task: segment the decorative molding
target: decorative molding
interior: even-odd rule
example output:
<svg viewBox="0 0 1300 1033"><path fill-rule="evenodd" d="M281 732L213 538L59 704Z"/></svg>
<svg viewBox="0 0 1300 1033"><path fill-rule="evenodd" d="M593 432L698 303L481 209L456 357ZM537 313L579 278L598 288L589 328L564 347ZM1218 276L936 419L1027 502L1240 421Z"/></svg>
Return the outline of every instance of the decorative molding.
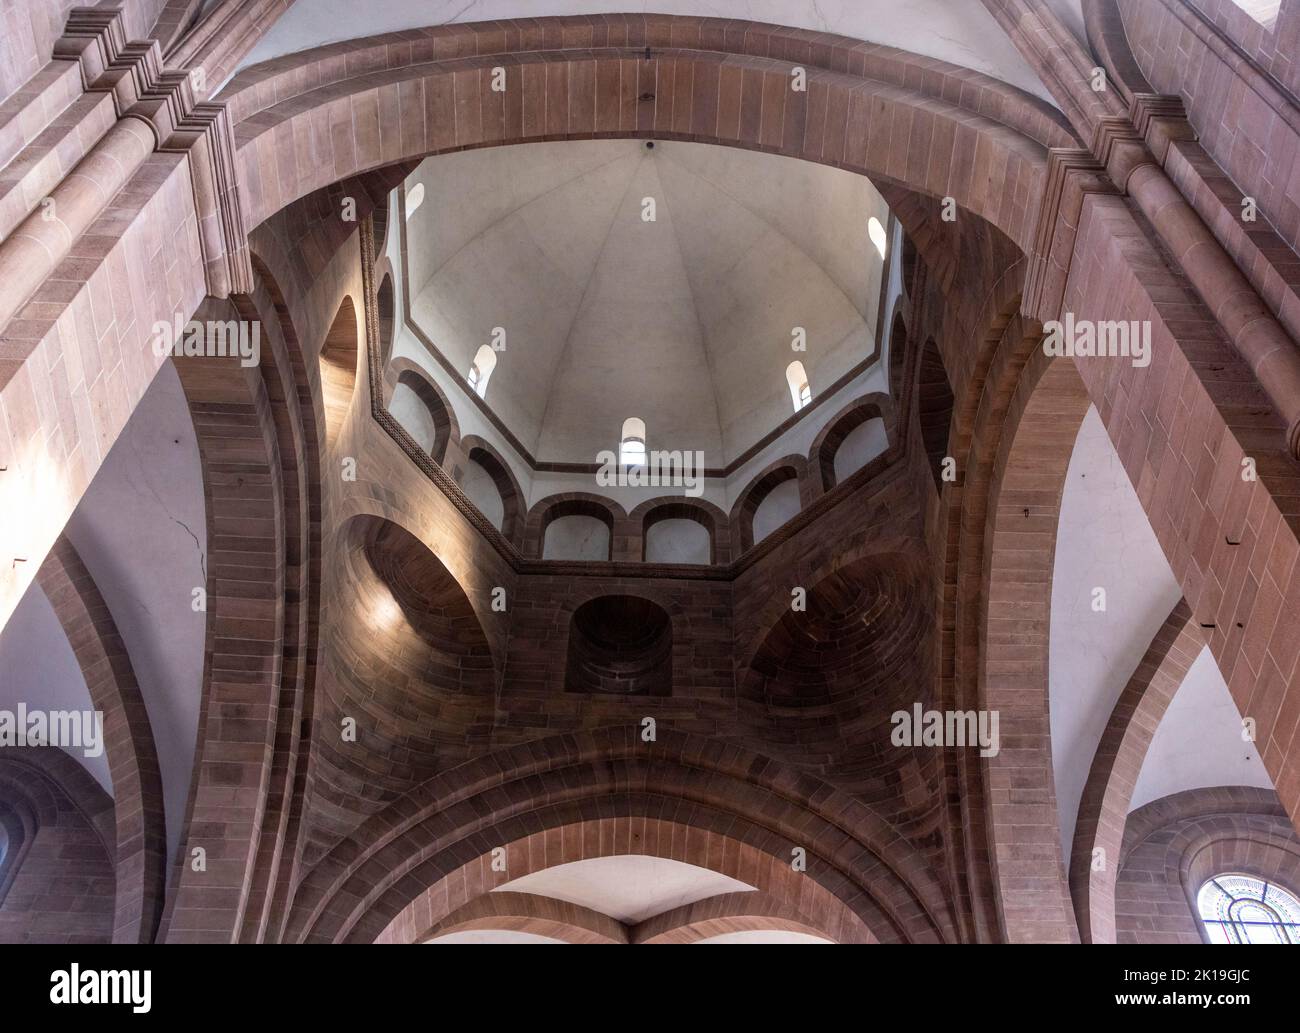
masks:
<svg viewBox="0 0 1300 1033"><path fill-rule="evenodd" d="M1134 93L1130 107L1130 118L1139 135L1143 138L1160 165L1164 167L1170 145L1174 140L1197 141L1197 134L1189 122L1181 97L1150 93Z"/></svg>
<svg viewBox="0 0 1300 1033"><path fill-rule="evenodd" d="M1118 193L1103 164L1089 151L1077 148L1053 148L1048 151L1048 172L1034 237L1033 252L1029 259L1021 312L1041 323L1056 318L1060 313L1074 251L1079 217L1085 195L1095 193Z"/></svg>
<svg viewBox="0 0 1300 1033"><path fill-rule="evenodd" d="M152 128L158 153L184 153L188 157L208 294L220 298L253 291L254 283L238 183L233 127L224 103L197 102L188 72L165 69L159 41L125 41L120 9L98 8L73 8L64 35L55 43L54 57L79 61L86 91L111 93L119 118L137 118Z"/></svg>

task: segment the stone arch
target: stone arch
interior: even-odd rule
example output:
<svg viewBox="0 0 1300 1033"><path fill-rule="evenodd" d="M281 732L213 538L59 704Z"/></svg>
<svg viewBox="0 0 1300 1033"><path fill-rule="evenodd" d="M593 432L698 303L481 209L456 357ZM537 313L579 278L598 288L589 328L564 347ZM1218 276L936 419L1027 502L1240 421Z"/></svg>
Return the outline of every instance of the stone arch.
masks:
<svg viewBox="0 0 1300 1033"><path fill-rule="evenodd" d="M942 489L943 459L949 455L949 443L955 401L950 379L941 353L934 338L930 337L921 351L916 396L923 445L937 489Z"/></svg>
<svg viewBox="0 0 1300 1033"><path fill-rule="evenodd" d="M1185 600L1180 600L1160 627L1116 703L1097 748L1081 798L1070 862L1070 885L1082 941L1098 943L1115 942L1115 885L1119 865L1110 862L1097 871L1092 861L1097 850L1107 859L1119 859L1130 802L1149 746L1161 719L1206 641Z"/></svg>
<svg viewBox="0 0 1300 1033"><path fill-rule="evenodd" d="M466 435L460 442L461 450L468 461L478 464L487 472L501 497L503 510L501 533L517 548L521 546L525 520L523 491L509 464L495 447L485 439L476 435Z"/></svg>
<svg viewBox="0 0 1300 1033"><path fill-rule="evenodd" d="M429 888L461 869L477 879L495 878L487 866L465 862L481 853L481 843L509 843L534 834L613 813L673 821L704 831L713 830L750 841L789 870L791 837L809 844L807 877L835 896L881 940L941 941L953 937L945 896L924 859L873 809L806 775L795 776L782 765L743 749L661 728L654 744L641 742L638 729L625 725L522 744L476 759L430 780L356 830L354 843L333 850L305 878L298 892L288 933L290 940L371 942ZM597 837L603 824L594 821L586 826Z"/></svg>
<svg viewBox="0 0 1300 1033"><path fill-rule="evenodd" d="M907 356L908 333L901 305L894 312L888 341L889 363L889 394L896 399L901 399L903 395L904 380ZM915 263L915 247L910 245L912 250L912 263Z"/></svg>
<svg viewBox="0 0 1300 1033"><path fill-rule="evenodd" d="M787 902L761 891L720 894L674 909L640 923L632 930L632 942L640 944L691 943L722 934L745 931L792 931L834 940L826 927L832 923L814 920ZM876 942L868 930L863 930L868 936L859 942Z"/></svg>
<svg viewBox="0 0 1300 1033"><path fill-rule="evenodd" d="M709 538L709 564L724 564L730 561L731 553L729 520L717 506L702 499L674 496L647 500L636 507L628 514L629 529L639 537L638 559L648 563L648 532L655 524L669 520L689 520L704 528Z"/></svg>
<svg viewBox="0 0 1300 1033"><path fill-rule="evenodd" d="M912 596L920 573L915 563L902 554L878 553L838 565L808 582L804 608L797 611L784 602L781 617L766 631L745 668L739 691L742 698L764 701L773 706L796 708L807 706L819 707L849 700L871 690L871 686L887 687L894 674L889 665L899 647L904 655L916 646L920 628L912 626L923 609ZM890 710L882 699L876 701L881 711ZM877 642L888 652L883 654L876 651ZM876 714L888 724L888 714Z"/></svg>
<svg viewBox="0 0 1300 1033"><path fill-rule="evenodd" d="M322 344L319 359L325 418L327 446L332 449L336 443L350 410L356 385L361 345L361 326L353 299L349 293L340 303Z"/></svg>
<svg viewBox="0 0 1300 1033"><path fill-rule="evenodd" d="M302 729L310 724L315 694L321 599L321 429L324 424L323 399L312 377L319 365L309 363L281 286L255 246L253 250L254 292L235 303L245 318L259 318L267 336L261 369L276 435L283 497L284 581L283 625L285 642L277 720L277 754L266 796L263 833L277 848L258 852L240 939L263 939L267 923L281 920L297 851L301 814L292 804L306 785L308 750L304 747Z"/></svg>
<svg viewBox="0 0 1300 1033"><path fill-rule="evenodd" d="M811 486L808 482L806 457L800 455L790 455L774 461L757 473L740 493L733 506L729 520L732 538L738 553L744 553L755 545L754 518L756 513L774 489L792 479L798 484L801 508L811 501Z"/></svg>
<svg viewBox="0 0 1300 1033"><path fill-rule="evenodd" d="M393 352L396 314L395 305L395 294L392 273L387 269L380 280L376 295L378 312L381 370L387 370Z"/></svg>
<svg viewBox="0 0 1300 1033"><path fill-rule="evenodd" d="M460 906L437 922L424 933L415 935L408 941L402 940L405 914L394 921L376 941L381 943L404 942L424 943L433 938L461 931L482 929L516 931L558 939L573 944L627 944L628 930L623 924L597 911L554 898L525 893L503 891L485 893Z"/></svg>
<svg viewBox="0 0 1300 1033"><path fill-rule="evenodd" d="M115 942L152 942L163 908L166 872L166 831L161 778L156 747L147 711L128 652L107 605L72 543L61 534L37 573L37 581L50 602L81 668L94 709L104 714L104 738L114 795L116 893L112 936Z"/></svg>
<svg viewBox="0 0 1300 1033"><path fill-rule="evenodd" d="M387 247L390 222L394 215L391 203L392 193L383 194L376 199L371 215L372 217L375 242L375 253L379 258L379 264L385 264L384 257Z"/></svg>
<svg viewBox="0 0 1300 1033"><path fill-rule="evenodd" d="M829 420L814 440L809 452L808 467L820 475L822 491L829 492L838 481L834 464L836 454L848 435L871 419L879 418L884 422L890 446L896 441L898 433L893 402L887 394L873 393L855 400L844 407Z"/></svg>
<svg viewBox="0 0 1300 1033"><path fill-rule="evenodd" d="M537 895L487 889L440 918L449 901L483 888L471 866L482 867L477 859L418 896L382 931L376 943L422 942L432 936L466 928L512 929L556 937L572 943L691 943L719 933L743 930L793 930L847 943L877 943L870 929L841 901L818 885L804 886L785 860L773 857L762 848L725 833L695 830L670 819L619 816L560 826L505 846L506 856L518 860L509 870L510 879L575 860L631 854L683 861L764 887L753 891L720 894L661 913L629 927L589 908ZM574 844L582 846L575 857Z"/></svg>
<svg viewBox="0 0 1300 1033"><path fill-rule="evenodd" d="M1033 334L1019 348L1028 353L1011 398L990 474L983 573L987 590L980 612L983 646L979 669L979 706L1000 712L1002 740L1021 745L980 762L988 793L985 802L992 852L992 871L1006 937L1011 941L1078 937L1059 847L1045 849L1044 842L1059 843L1048 712L1048 673L1051 595L1057 530L1066 470L1089 399L1073 362L1048 359ZM998 791L1013 784L1024 788L1016 795Z"/></svg>
<svg viewBox="0 0 1300 1033"><path fill-rule="evenodd" d="M252 292L223 302L207 298L195 318L260 319L267 337L258 366L246 368L234 360L175 359L195 427L203 473L208 529L207 630L196 758L178 856L171 873L172 888L159 932L160 939L207 942L257 938L265 933L276 894L288 891L280 879L292 864L297 822L290 813L293 786L305 778L300 732L314 696L320 572L320 467L318 423L308 364L278 288L264 266ZM261 806L244 810L224 806L233 787L264 786ZM200 847L231 862L199 875L185 862L188 851ZM225 719L233 706L252 716L238 723ZM212 894L222 894L229 907L214 907ZM329 424L329 397L323 391L325 423Z"/></svg>
<svg viewBox="0 0 1300 1033"><path fill-rule="evenodd" d="M120 880L116 867L116 825L114 801L78 761L58 747L8 747L0 753L0 820L7 831L15 830L20 838L9 847L0 870L0 941L14 943L110 942L114 939L116 890ZM121 880L123 886L130 886L129 876Z"/></svg>
<svg viewBox="0 0 1300 1033"><path fill-rule="evenodd" d="M232 786L261 784L274 752L283 660L286 541L279 531L283 510L283 484L276 467L287 456L277 443L276 417L262 370L210 359L178 359L175 366L189 405L199 445L208 513L207 627L195 764L181 841L185 845L173 864L172 884L159 938L234 941L244 920L244 888L251 879L264 816L260 812L232 810L221 806ZM228 857L232 863L198 877L185 862L185 852L197 848ZM242 727L221 718L227 706L255 707L258 718ZM239 312L232 303L207 299L196 318L223 317ZM208 903L213 890L233 892L238 904L216 916ZM239 598L241 636L231 635L225 602ZM260 670L249 678L249 656L259 657ZM251 481L267 487L254 493L242 489Z"/></svg>
<svg viewBox="0 0 1300 1033"><path fill-rule="evenodd" d="M609 560L618 556L619 544L616 539L616 531L626 525L628 518L622 507L612 500L596 494L579 492L569 492L548 496L540 500L531 507L526 518L524 552L526 556L541 558L543 554L547 529L557 519L567 516L588 516L599 520L609 529L610 537Z"/></svg>
<svg viewBox="0 0 1300 1033"><path fill-rule="evenodd" d="M805 33L776 26L689 17L617 15L586 19L536 19L448 26L351 41L275 59L239 73L228 89L244 180L262 185L246 212L246 225L257 225L276 210L322 186L381 165L462 148L574 137L678 138L771 151L846 168L881 181L956 199L959 206L988 220L1029 251L1035 226L1034 205L1045 179L1046 147L1075 145L1075 137L1058 111L996 80L936 61L927 61L930 74L917 80L905 53L827 34L824 46L811 46ZM883 143L892 123L911 124L915 152L900 162ZM322 124L379 126L379 132L351 137L311 131ZM503 94L491 89L492 68L504 63L520 86ZM789 91L790 73L798 65L808 72L808 91ZM311 154L283 154L285 137L306 141ZM417 83L427 100L423 106L396 102ZM998 168L998 176L978 176L981 168Z"/></svg>
<svg viewBox="0 0 1300 1033"><path fill-rule="evenodd" d="M1129 815L1115 891L1115 933L1119 943L1188 943L1209 942L1199 917L1195 898L1202 884L1215 875L1236 871L1279 883L1300 894L1300 839L1275 792L1251 787L1217 787L1180 792L1152 802Z"/></svg>
<svg viewBox="0 0 1300 1033"><path fill-rule="evenodd" d="M497 671L490 641L469 595L446 564L412 531L383 516L361 513L343 516L331 550L338 576L321 618L330 629L322 656L323 677L316 705L316 726L329 732L313 739L314 780L308 791L306 810L314 816L306 840L315 855L347 835L355 825L440 768L465 760L490 724ZM338 732L346 726L356 729L350 740Z"/></svg>
<svg viewBox="0 0 1300 1033"><path fill-rule="evenodd" d="M409 390L427 413L432 439L430 447L425 448L423 443L406 427L408 435L439 465L444 465L450 456L460 453L460 431L453 407L446 395L420 365L405 357L399 357L387 365L394 384L386 406L390 411L397 389L403 387Z"/></svg>

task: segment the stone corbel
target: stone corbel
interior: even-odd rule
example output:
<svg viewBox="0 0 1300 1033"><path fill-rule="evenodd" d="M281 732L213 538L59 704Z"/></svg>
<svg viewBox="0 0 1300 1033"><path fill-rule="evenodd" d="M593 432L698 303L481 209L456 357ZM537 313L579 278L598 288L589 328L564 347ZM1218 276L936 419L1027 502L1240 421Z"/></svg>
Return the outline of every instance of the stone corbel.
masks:
<svg viewBox="0 0 1300 1033"><path fill-rule="evenodd" d="M1080 216L1085 196L1092 193L1119 193L1102 165L1088 150L1072 148L1051 148L1048 153L1048 174L1038 218L1022 304L1022 313L1040 322L1059 318L1069 273Z"/></svg>

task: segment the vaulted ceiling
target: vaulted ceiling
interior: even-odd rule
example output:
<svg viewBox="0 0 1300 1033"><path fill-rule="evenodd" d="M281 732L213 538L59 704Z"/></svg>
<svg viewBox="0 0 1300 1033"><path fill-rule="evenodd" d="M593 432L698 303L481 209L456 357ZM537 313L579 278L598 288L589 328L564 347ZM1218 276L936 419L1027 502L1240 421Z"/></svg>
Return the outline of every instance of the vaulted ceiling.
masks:
<svg viewBox="0 0 1300 1033"><path fill-rule="evenodd" d="M724 465L794 412L784 370L794 358L803 361L815 394L874 354L883 259L867 234L871 217L887 224L888 208L868 180L836 169L766 154L674 141L613 140L526 145L430 158L408 180L408 191L421 183L425 197L406 224L413 320L456 369L464 372L498 326L507 332L486 396L489 404L538 460L592 463L597 450L614 446L626 417L645 419L649 446L703 450L708 465ZM806 333L806 351L792 351L795 327Z"/></svg>

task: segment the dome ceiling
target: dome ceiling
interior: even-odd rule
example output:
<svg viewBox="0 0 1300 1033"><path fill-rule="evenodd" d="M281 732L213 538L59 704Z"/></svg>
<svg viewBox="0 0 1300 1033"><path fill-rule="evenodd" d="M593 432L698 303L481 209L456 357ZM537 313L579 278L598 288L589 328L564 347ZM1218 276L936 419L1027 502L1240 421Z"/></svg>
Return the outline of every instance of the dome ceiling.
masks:
<svg viewBox="0 0 1300 1033"><path fill-rule="evenodd" d="M554 15L632 12L746 19L844 35L896 47L984 72L1050 101L1050 95L979 0L784 0L747 0L742 4L725 4L710 0L592 0L577 5L561 0L386 0L365 10L365 26L359 30L352 0L296 0L246 58L245 65L332 41L423 26ZM1084 34L1080 0L1047 0L1047 4L1078 37Z"/></svg>
<svg viewBox="0 0 1300 1033"><path fill-rule="evenodd" d="M867 235L871 216L886 224L889 210L868 180L846 172L772 155L675 141L614 140L532 144L429 158L408 180L408 191L423 183L425 197L406 224L412 319L455 369L464 373L497 327L505 329L505 346L492 373L485 401L539 461L594 463L598 450L615 447L624 418L645 419L649 448L702 449L707 466L723 466L794 412L785 370L793 358L804 362L814 396L874 353L883 260ZM796 327L806 331L806 352L791 350Z"/></svg>

